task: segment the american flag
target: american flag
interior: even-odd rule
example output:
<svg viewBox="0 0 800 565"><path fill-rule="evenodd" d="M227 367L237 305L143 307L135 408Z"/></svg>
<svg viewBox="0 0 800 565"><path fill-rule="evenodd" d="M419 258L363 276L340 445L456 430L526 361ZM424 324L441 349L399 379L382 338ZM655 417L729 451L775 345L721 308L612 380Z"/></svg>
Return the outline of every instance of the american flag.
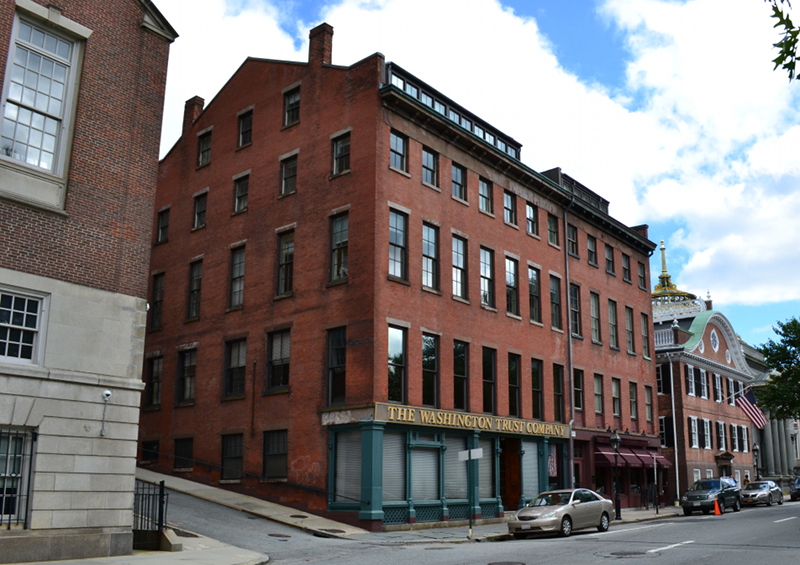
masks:
<svg viewBox="0 0 800 565"><path fill-rule="evenodd" d="M737 405L741 408L757 428L760 429L767 425L768 421L764 414L757 406L757 401L752 391L748 391L743 396L739 396L735 401Z"/></svg>

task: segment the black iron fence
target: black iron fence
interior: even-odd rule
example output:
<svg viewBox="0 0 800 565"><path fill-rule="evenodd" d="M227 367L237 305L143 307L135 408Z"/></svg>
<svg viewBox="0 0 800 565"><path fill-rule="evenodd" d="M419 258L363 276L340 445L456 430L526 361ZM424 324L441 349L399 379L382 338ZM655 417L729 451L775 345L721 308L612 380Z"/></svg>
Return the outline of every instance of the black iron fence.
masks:
<svg viewBox="0 0 800 565"><path fill-rule="evenodd" d="M133 516L133 549L158 549L160 544L160 533L165 527L167 516L168 495L165 491L164 480L160 481L158 485L137 480L135 484Z"/></svg>

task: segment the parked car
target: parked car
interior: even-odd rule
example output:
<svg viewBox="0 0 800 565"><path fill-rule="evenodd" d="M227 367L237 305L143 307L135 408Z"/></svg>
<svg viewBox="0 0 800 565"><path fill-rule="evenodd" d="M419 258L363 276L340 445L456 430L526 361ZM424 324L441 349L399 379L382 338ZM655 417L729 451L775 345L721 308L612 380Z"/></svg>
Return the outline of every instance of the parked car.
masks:
<svg viewBox="0 0 800 565"><path fill-rule="evenodd" d="M714 504L715 500L719 502L720 511L724 513L727 508L731 508L737 513L741 508L741 502L740 489L735 479L728 477L723 477L715 479L704 479L695 482L681 498L681 505L686 516L690 515L695 511L701 511L706 515L714 510Z"/></svg>
<svg viewBox="0 0 800 565"><path fill-rule="evenodd" d="M783 504L783 493L781 489L775 482L768 480L750 482L741 492L742 500L742 504L747 505L753 505L764 504L769 507L774 503Z"/></svg>
<svg viewBox="0 0 800 565"><path fill-rule="evenodd" d="M613 503L595 492L587 489L568 489L541 493L515 515L508 523L508 530L516 539L521 539L533 533L553 532L565 537L570 535L574 530L595 527L602 532L608 530L614 508Z"/></svg>
<svg viewBox="0 0 800 565"><path fill-rule="evenodd" d="M796 477L791 481L789 486L790 490L790 497L792 501L796 501L796 500L800 499L800 477Z"/></svg>

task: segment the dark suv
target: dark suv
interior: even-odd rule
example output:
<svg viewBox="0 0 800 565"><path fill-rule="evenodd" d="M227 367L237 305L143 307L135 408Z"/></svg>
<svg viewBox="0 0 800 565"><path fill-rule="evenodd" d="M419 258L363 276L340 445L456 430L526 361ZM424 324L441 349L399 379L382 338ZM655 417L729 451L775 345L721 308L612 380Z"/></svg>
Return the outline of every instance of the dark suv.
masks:
<svg viewBox="0 0 800 565"><path fill-rule="evenodd" d="M715 500L719 502L720 511L724 513L726 508L731 508L737 513L741 508L741 500L740 489L736 481L728 476L715 479L705 479L696 481L682 497L681 504L685 515L691 515L693 511L701 511L706 515L714 510L714 504Z"/></svg>
<svg viewBox="0 0 800 565"><path fill-rule="evenodd" d="M790 491L790 497L792 501L796 501L796 500L800 499L800 477L796 477L791 481L789 485Z"/></svg>

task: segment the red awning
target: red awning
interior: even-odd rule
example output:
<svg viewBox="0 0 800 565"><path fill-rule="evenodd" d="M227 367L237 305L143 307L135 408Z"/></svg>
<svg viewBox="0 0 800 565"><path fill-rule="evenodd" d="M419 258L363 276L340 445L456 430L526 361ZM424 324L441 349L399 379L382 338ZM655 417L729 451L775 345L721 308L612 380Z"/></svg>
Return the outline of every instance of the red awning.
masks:
<svg viewBox="0 0 800 565"><path fill-rule="evenodd" d="M627 447L619 447L619 456L627 462L628 466L633 467L639 468L643 467L642 461Z"/></svg>
<svg viewBox="0 0 800 565"><path fill-rule="evenodd" d="M655 455L656 464L662 468L671 468L672 464L658 452L632 447L631 450L643 463L645 467L652 468L653 464L653 456Z"/></svg>
<svg viewBox="0 0 800 565"><path fill-rule="evenodd" d="M613 450L604 446L599 446L595 454L595 465L605 467L614 465L614 455Z"/></svg>

